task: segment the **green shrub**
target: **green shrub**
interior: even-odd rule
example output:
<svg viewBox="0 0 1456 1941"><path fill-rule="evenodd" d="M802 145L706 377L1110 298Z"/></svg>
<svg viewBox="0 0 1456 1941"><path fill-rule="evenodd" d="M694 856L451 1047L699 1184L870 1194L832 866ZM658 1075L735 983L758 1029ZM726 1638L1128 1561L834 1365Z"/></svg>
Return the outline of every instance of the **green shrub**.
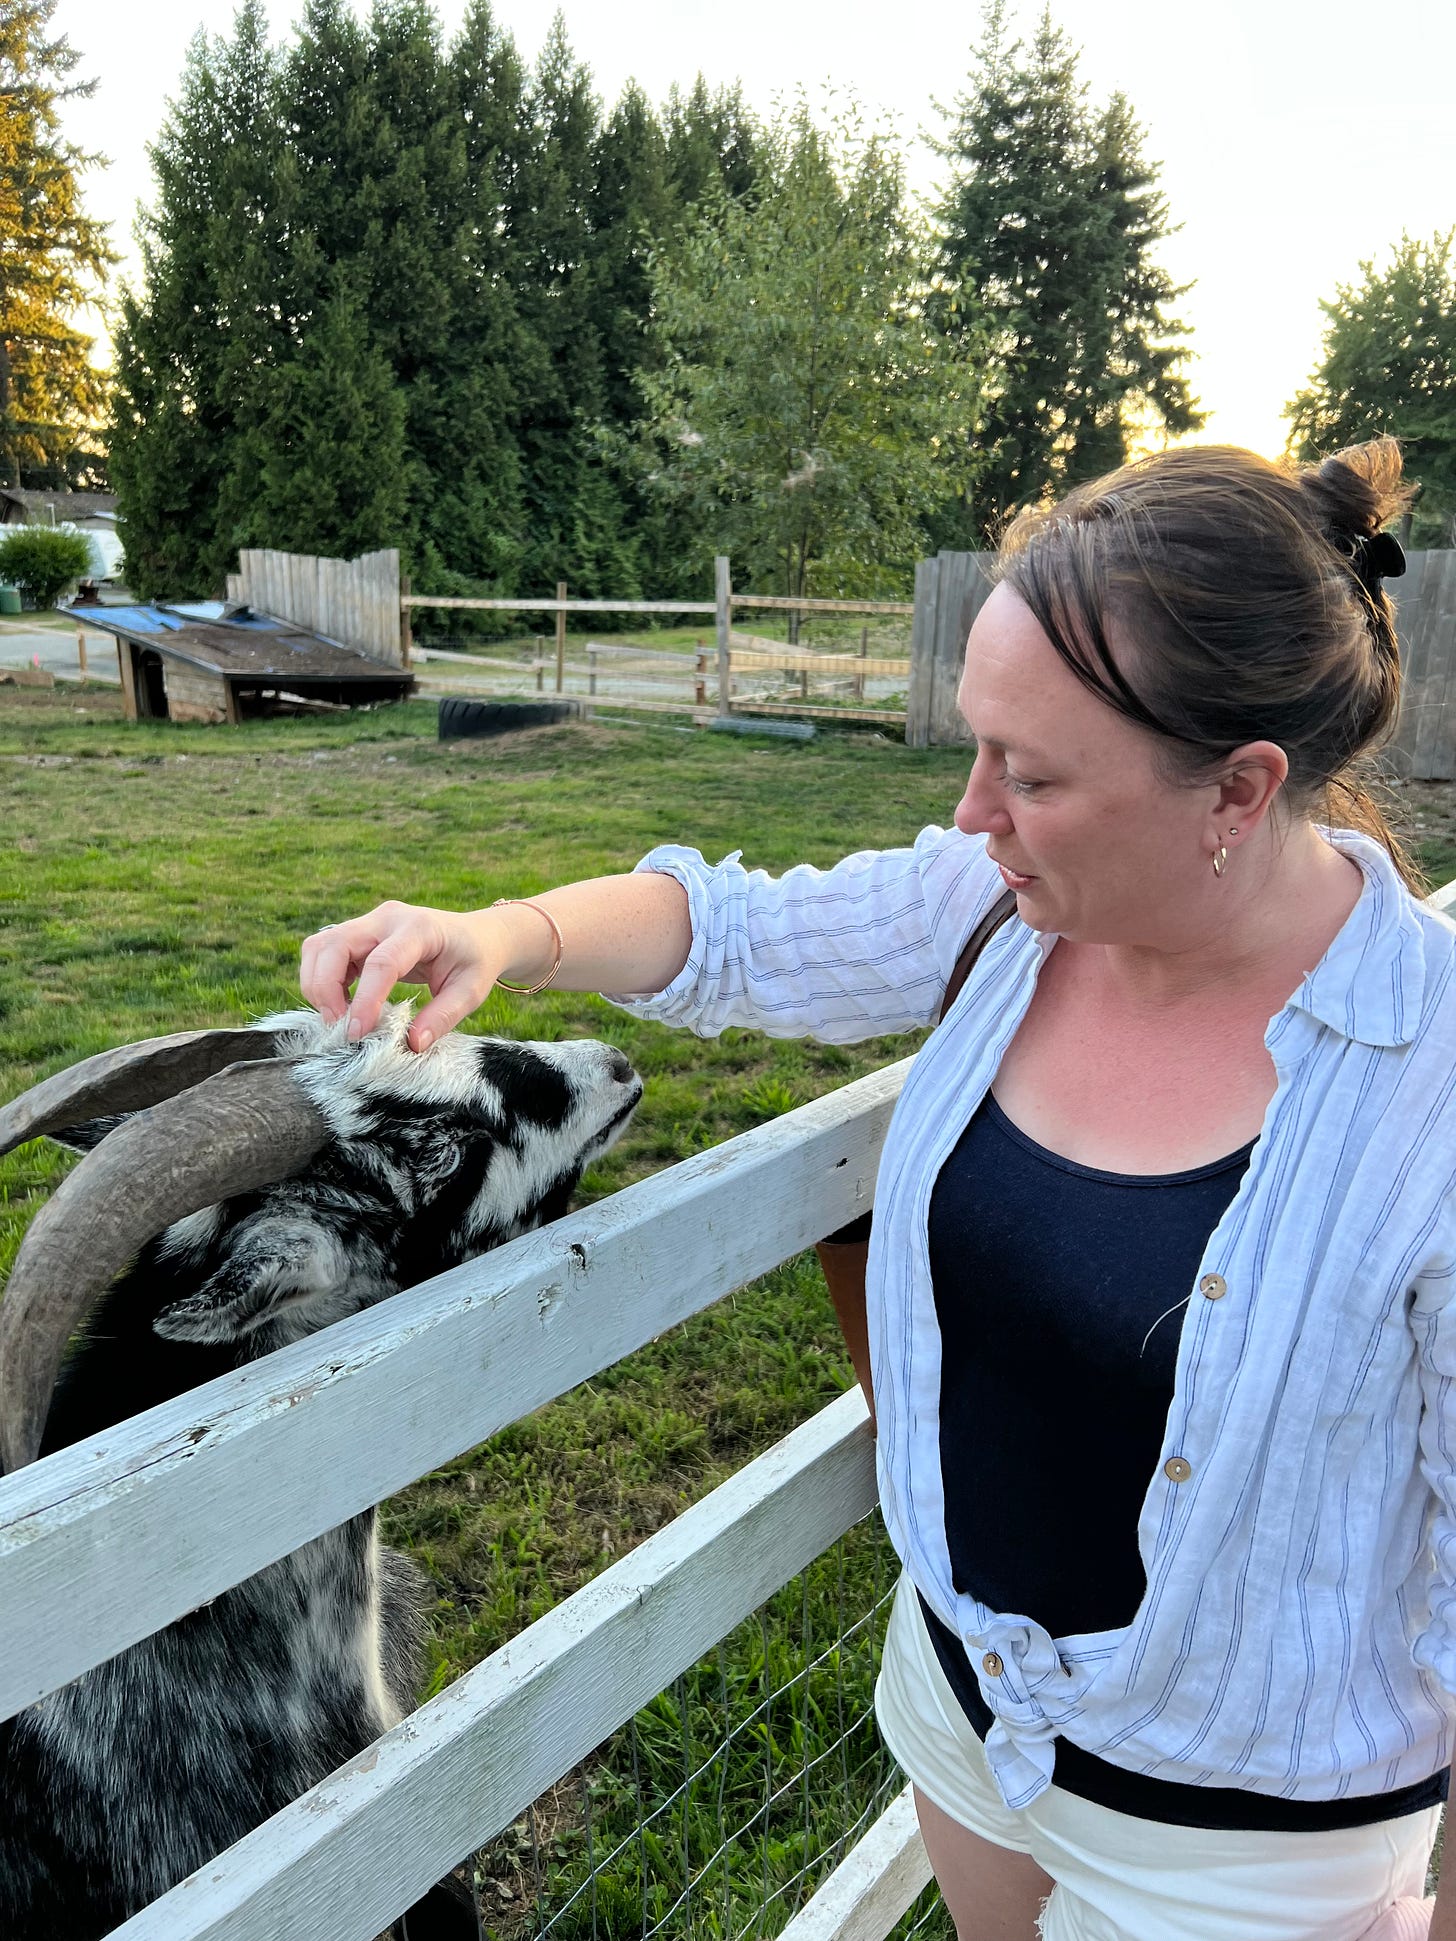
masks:
<svg viewBox="0 0 1456 1941"><path fill-rule="evenodd" d="M67 586L92 572L91 549L84 533L37 526L20 526L0 538L0 580L17 585L25 597L40 609L51 608Z"/></svg>

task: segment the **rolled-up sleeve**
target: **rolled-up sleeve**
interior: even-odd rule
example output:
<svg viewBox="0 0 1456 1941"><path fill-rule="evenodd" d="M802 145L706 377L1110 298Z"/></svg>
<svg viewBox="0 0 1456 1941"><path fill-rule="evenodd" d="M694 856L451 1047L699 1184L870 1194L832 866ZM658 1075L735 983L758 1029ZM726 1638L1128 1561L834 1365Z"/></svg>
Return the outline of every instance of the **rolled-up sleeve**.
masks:
<svg viewBox="0 0 1456 1941"><path fill-rule="evenodd" d="M931 826L909 848L858 852L826 871L802 864L777 877L743 867L738 851L712 866L696 850L667 844L652 850L636 869L670 874L684 886L689 902L693 942L684 968L665 990L649 996L604 995L636 1015L715 1037L730 1026L754 1027L774 1037L811 1037L835 1044L919 1028L933 1021L965 936L1002 887L998 871L986 854L985 839Z"/></svg>

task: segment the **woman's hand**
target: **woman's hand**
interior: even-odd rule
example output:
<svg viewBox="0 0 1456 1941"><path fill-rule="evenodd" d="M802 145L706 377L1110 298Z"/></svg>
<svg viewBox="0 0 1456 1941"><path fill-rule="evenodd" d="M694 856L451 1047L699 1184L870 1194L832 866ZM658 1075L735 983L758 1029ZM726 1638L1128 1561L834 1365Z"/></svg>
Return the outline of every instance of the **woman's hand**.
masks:
<svg viewBox="0 0 1456 1941"><path fill-rule="evenodd" d="M307 938L302 945L300 982L304 996L331 1025L347 1014L349 1039L358 1039L376 1026L391 988L399 982L427 984L432 999L412 1022L407 1036L410 1048L420 1053L480 1005L509 964L512 953L510 926L495 912L455 913L388 901L363 917L329 926ZM356 984L351 1004L349 985Z"/></svg>
<svg viewBox="0 0 1456 1941"><path fill-rule="evenodd" d="M667 987L685 967L693 934L686 891L672 876L648 872L592 879L468 913L455 913L389 901L363 917L324 928L302 945L301 984L304 996L330 1024L347 1015L351 1040L373 1029L395 982L425 983L432 999L412 1022L406 1042L418 1053L461 1022L502 978L527 987L651 994ZM348 987L357 979L351 1004Z"/></svg>

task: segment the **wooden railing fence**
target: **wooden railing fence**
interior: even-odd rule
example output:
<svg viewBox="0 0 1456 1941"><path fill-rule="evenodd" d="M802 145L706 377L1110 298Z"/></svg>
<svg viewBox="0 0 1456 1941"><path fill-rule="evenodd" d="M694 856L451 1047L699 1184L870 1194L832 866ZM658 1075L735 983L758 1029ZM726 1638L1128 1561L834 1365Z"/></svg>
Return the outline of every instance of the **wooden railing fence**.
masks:
<svg viewBox="0 0 1456 1941"><path fill-rule="evenodd" d="M810 1244L869 1205L883 1136L907 1066L885 1069L331 1328L0 1481L1 1717L11 1715L346 1518L424 1475ZM322 1784L115 1932L129 1941L268 1941L294 1933L318 1941L366 1941L465 1856L479 1848L874 1507L873 1445L858 1390L841 1398L432 1700Z"/></svg>
<svg viewBox="0 0 1456 1941"><path fill-rule="evenodd" d="M555 599L442 596L404 592L399 603L409 633L409 615L417 609L547 613L555 615L555 692L563 693L566 668L566 620L568 615L641 614L662 617L712 614L715 625L716 712L720 717L740 713L784 711L771 703L739 701L732 690L735 662L742 671L798 673L806 701L810 673L847 672L857 687L856 701L863 699L863 680L875 677L868 666L843 668L840 662L860 657L792 654L748 660L741 636L734 637L734 614L745 612L787 612L793 616L852 615L910 617L914 611L912 602L799 598L795 596L741 594L733 591L729 559L721 556L715 560L715 600L569 599L565 583L558 583ZM702 711L711 700L698 678L699 693L690 701L635 700L614 692L610 705ZM795 714L826 713L840 719L900 720L900 710L797 706ZM521 668L536 677L538 689L551 664L539 655ZM892 671L909 676L909 663L895 660ZM437 650L425 649L422 659L431 659ZM707 671L700 666L692 671L699 677Z"/></svg>

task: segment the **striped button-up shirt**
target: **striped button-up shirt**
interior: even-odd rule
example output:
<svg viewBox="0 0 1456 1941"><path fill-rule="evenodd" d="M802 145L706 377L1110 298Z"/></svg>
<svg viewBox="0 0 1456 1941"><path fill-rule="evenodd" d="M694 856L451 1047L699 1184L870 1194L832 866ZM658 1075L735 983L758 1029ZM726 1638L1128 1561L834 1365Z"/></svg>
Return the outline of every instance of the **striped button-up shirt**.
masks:
<svg viewBox="0 0 1456 1941"><path fill-rule="evenodd" d="M868 1272L881 1501L890 1536L917 1587L965 1645L995 1719L986 1751L1005 1802L1023 1806L1049 1785L1057 1734L1114 1764L1149 1775L1304 1800L1372 1794L1422 1779L1450 1761L1456 1649L1456 926L1407 892L1379 844L1350 831L1323 831L1362 868L1363 894L1324 957L1272 1019L1264 1037L1278 1080L1240 1190L1210 1237L1188 1298L1166 1435L1137 1523L1147 1592L1126 1629L1054 1638L1029 1613L992 1611L954 1583L945 1532L945 1489L974 1487L974 1478L943 1478L940 1457L941 1352L927 1250L928 1203L939 1170L991 1083L1056 939L1013 920L994 936L959 998L912 1065L883 1148ZM689 893L693 940L686 967L663 993L627 1002L636 1013L714 1036L730 1025L842 1043L931 1022L965 937L1003 887L982 838L928 828L909 849L855 854L828 872L800 866L777 878L674 846L655 849L638 867L673 874ZM1056 1543L1056 1530L1027 1530L1027 1543Z"/></svg>

